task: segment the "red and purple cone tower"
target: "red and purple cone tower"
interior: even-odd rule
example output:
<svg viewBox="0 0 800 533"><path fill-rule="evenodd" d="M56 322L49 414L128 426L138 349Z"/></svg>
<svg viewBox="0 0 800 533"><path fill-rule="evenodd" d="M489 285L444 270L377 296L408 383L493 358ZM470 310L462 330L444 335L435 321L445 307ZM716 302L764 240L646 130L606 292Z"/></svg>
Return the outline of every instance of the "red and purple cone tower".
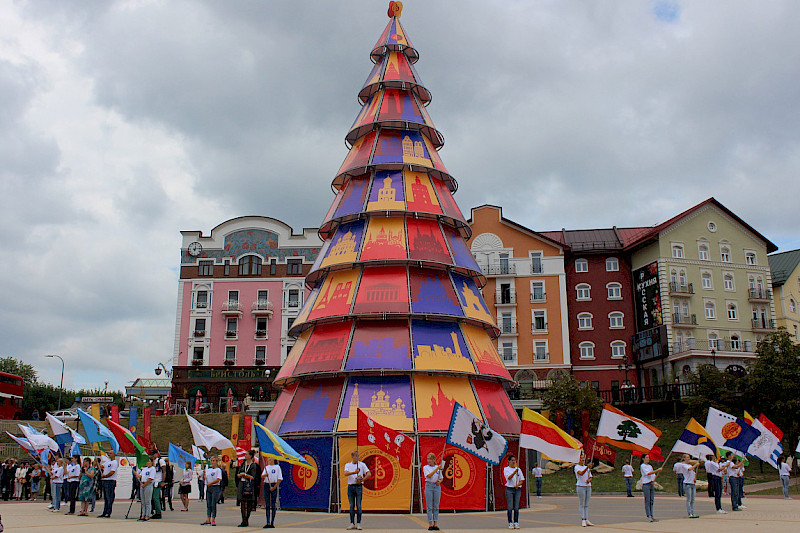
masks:
<svg viewBox="0 0 800 533"><path fill-rule="evenodd" d="M402 470L396 459L376 449L360 449L361 455L375 476L365 484L364 510L421 510L420 467L430 451L446 462L441 509L486 509L489 501L504 506L500 476L479 459L452 447L442 450L454 403L460 403L510 440L510 450L515 451L521 423L502 385L511 380L494 343L498 330L479 290L485 281L465 242L471 232L452 195L457 185L437 154L444 141L425 108L432 98L413 66L419 58L400 22L397 1L390 9L391 19L369 56L375 64L358 95L362 108L345 138L351 149L332 182L336 195L319 231L325 243L306 281L311 292L290 331L298 338L274 382L284 388L266 424L317 466L317 472L284 464L286 480L280 489L283 508L347 509L345 479L337 475L355 447L356 414L358 407L383 425L402 431L417 441L414 467Z"/></svg>

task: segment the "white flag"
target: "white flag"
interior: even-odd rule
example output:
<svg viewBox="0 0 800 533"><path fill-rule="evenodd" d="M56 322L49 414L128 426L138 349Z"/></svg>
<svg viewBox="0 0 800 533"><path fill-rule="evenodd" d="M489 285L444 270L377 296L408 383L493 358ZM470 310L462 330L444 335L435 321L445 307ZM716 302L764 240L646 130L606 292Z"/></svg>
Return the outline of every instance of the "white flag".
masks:
<svg viewBox="0 0 800 533"><path fill-rule="evenodd" d="M499 465L506 452L508 445L506 439L486 426L481 419L456 402L454 407L446 442L472 454L494 465Z"/></svg>
<svg viewBox="0 0 800 533"><path fill-rule="evenodd" d="M220 450L231 449L235 449L231 441L215 430L205 426L192 417L186 414L188 420L195 444L199 446L204 446L209 450L215 447Z"/></svg>
<svg viewBox="0 0 800 533"><path fill-rule="evenodd" d="M648 454L655 445L662 432L649 424L637 418L627 415L609 404L605 404L598 426L596 442L609 444L619 448L633 450Z"/></svg>
<svg viewBox="0 0 800 533"><path fill-rule="evenodd" d="M757 437L750 446L747 453L768 463L775 468L778 469L777 459L783 452L782 446L778 438L765 426L757 419L753 419L751 426L762 433Z"/></svg>
<svg viewBox="0 0 800 533"><path fill-rule="evenodd" d="M61 421L57 419L50 413L46 413L46 420L49 422L53 436L57 443L61 444L65 444L69 442L74 442L80 444L86 444L86 439L76 431Z"/></svg>
<svg viewBox="0 0 800 533"><path fill-rule="evenodd" d="M38 449L44 449L48 448L52 451L57 452L59 451L59 446L53 439L46 435L40 434L36 434L27 427L19 423L18 426L27 440Z"/></svg>

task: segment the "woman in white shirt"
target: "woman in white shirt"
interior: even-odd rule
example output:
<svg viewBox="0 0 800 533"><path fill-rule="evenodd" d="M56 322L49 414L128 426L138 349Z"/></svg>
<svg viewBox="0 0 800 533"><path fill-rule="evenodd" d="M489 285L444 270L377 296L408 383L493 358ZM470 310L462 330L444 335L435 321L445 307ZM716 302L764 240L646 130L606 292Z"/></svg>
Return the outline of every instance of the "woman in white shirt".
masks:
<svg viewBox="0 0 800 533"><path fill-rule="evenodd" d="M44 468L50 473L51 478L52 500L52 512L58 512L60 509L62 494L62 490L64 479L64 459L58 458L52 466L48 466Z"/></svg>
<svg viewBox="0 0 800 533"><path fill-rule="evenodd" d="M153 491L155 476L155 470L152 460L148 460L145 467L141 469L141 470L137 476L140 481L141 513L139 520L142 521L149 521L152 510Z"/></svg>
<svg viewBox="0 0 800 533"><path fill-rule="evenodd" d="M522 471L518 466L516 457L513 455L509 455L508 464L504 469L505 489L507 504L507 516L509 525L509 529L519 529L519 508L521 496L521 488L525 481L525 477Z"/></svg>
<svg viewBox="0 0 800 533"><path fill-rule="evenodd" d="M710 483L711 491L715 501L715 507L718 514L726 514L727 512L723 510L721 504L722 484L720 471L728 467L728 462L717 462L715 455L707 455L707 459L704 464L704 468L710 477Z"/></svg>
<svg viewBox="0 0 800 533"><path fill-rule="evenodd" d="M786 499L792 499L789 495L789 490L790 468L784 456L781 456L778 460L778 464L780 479L782 484L784 497Z"/></svg>
<svg viewBox="0 0 800 533"><path fill-rule="evenodd" d="M438 523L438 519L441 496L441 483L443 479L442 465L436 463L436 457L434 453L429 453L427 457L427 465L423 465L423 472L425 484L424 490L427 516L429 524L428 530L435 531L439 530Z"/></svg>
<svg viewBox="0 0 800 533"><path fill-rule="evenodd" d="M692 462L689 454L684 454L681 462L675 464L676 468L680 464L679 470L683 473L683 486L686 499L687 514L689 518L699 518L694 513L694 507L696 495L696 470L699 466L699 461Z"/></svg>
<svg viewBox="0 0 800 533"><path fill-rule="evenodd" d="M645 509L648 522L657 522L653 515L653 509L655 493L655 481L658 475L663 469L663 467L654 470L650 464L650 458L648 454L642 455L642 462L640 469L642 480L642 490L644 495Z"/></svg>
<svg viewBox="0 0 800 533"><path fill-rule="evenodd" d="M591 493L591 482L592 476L590 466L585 464L586 458L582 451L578 464L574 465L574 471L576 478L576 489L579 499L579 512L581 519L581 527L593 526L594 524L589 521L588 516L588 510Z"/></svg>
<svg viewBox="0 0 800 533"><path fill-rule="evenodd" d="M281 467L276 464L276 460L271 457L267 457L267 464L262 472L262 479L264 482L263 489L265 505L266 519L266 523L265 528L275 528L274 524L277 511L277 504L279 493L279 486L283 480Z"/></svg>
<svg viewBox="0 0 800 533"><path fill-rule="evenodd" d="M190 461L186 461L182 477L179 483L179 495L184 507L181 511L184 512L188 512L189 502L189 495L191 492L191 483L193 476L193 469Z"/></svg>
<svg viewBox="0 0 800 533"><path fill-rule="evenodd" d="M215 520L217 512L217 504L220 498L222 476L222 472L218 465L218 461L217 457L212 457L210 467L205 470L206 501L207 505L207 520L200 525L210 525L215 526Z"/></svg>

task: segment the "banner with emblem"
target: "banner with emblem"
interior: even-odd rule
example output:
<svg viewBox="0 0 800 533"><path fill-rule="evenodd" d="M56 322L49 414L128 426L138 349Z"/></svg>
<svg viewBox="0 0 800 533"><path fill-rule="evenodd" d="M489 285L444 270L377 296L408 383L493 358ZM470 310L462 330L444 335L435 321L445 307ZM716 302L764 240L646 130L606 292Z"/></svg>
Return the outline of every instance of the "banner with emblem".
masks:
<svg viewBox="0 0 800 533"><path fill-rule="evenodd" d="M419 441L421 458L426 458L429 452L435 454L437 463L444 461L445 465L441 496L440 509L447 510L486 510L486 495L487 463L468 452L452 446L445 446L445 437L420 436Z"/></svg>
<svg viewBox="0 0 800 533"><path fill-rule="evenodd" d="M410 468L413 460L415 440L394 429L379 424L359 408L358 410L357 439L359 447L376 446L389 455L397 459L401 468L406 469Z"/></svg>
<svg viewBox="0 0 800 533"><path fill-rule="evenodd" d="M411 511L412 476L411 468L402 468L396 456L388 454L375 445L369 446L358 446L360 461L364 462L372 474L371 478L364 482L362 503L364 511L381 510ZM355 438L339 438L338 442L339 450L339 475L343 472L345 463L350 460L351 452L356 449L357 443ZM342 499L342 511L349 511L349 502L346 497L347 491L347 477L339 476L340 494L345 495Z"/></svg>
<svg viewBox="0 0 800 533"><path fill-rule="evenodd" d="M328 510L330 505L331 471L333 444L333 437L313 437L309 438L285 438L287 443L310 464L315 467L317 471L301 466L281 461L280 466L282 471L283 479L280 488L280 501L282 509L313 509Z"/></svg>

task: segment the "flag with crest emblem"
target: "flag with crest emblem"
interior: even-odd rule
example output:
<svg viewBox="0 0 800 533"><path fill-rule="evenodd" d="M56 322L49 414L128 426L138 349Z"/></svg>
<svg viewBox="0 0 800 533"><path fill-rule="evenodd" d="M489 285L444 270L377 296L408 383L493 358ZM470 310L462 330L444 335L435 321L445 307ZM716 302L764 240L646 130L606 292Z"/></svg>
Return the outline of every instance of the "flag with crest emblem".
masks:
<svg viewBox="0 0 800 533"><path fill-rule="evenodd" d="M410 468L414 454L415 440L400 432L377 423L362 410L358 408L357 423L357 446L374 446L387 454L396 458L399 462L401 468L405 469Z"/></svg>

